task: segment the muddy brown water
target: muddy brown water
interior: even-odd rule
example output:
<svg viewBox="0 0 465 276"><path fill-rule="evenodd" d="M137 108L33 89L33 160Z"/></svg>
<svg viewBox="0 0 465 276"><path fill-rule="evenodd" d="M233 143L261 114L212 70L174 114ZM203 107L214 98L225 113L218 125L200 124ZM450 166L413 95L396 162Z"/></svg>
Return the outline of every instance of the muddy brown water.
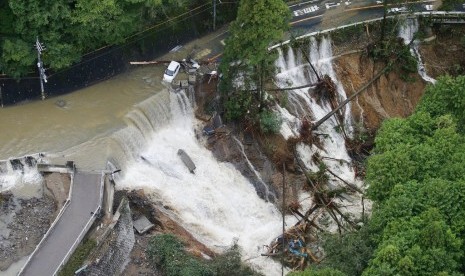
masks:
<svg viewBox="0 0 465 276"><path fill-rule="evenodd" d="M159 65L148 65L135 67L129 71L87 88L62 96L49 98L43 101L35 101L9 107L0 108L0 160L7 159L41 152L46 154L52 163L62 164L66 161L71 160L75 161L80 169L89 170L97 170L104 169L110 152L120 150L111 138L112 134L127 126L125 117L137 104L166 89L168 85L161 82L165 67L164 63ZM198 60L213 54L211 48L216 48L215 44L218 36L224 34L224 28L215 33L185 45L178 51L159 58L161 60L181 60L191 53ZM13 265L6 271L0 271L0 275L16 275L27 259L27 255Z"/></svg>
<svg viewBox="0 0 465 276"><path fill-rule="evenodd" d="M165 64L153 65L136 66L128 72L119 75L100 83L66 95L4 108L0 108L0 160L41 152L56 154L57 163L72 158L87 168L99 169L105 161L109 151L113 149L106 137L125 126L124 117L132 109L134 105L167 88L167 84L161 82L165 68ZM157 60L180 60L190 55L199 60L204 59L214 54L211 49L218 49L218 37L225 33L225 26L217 32L191 42L185 45L175 52L168 53ZM64 160L59 160L60 154Z"/></svg>
<svg viewBox="0 0 465 276"><path fill-rule="evenodd" d="M0 109L0 159L6 159L17 156L40 152L59 152L91 140L108 135L125 125L123 119L133 105L147 98L165 88L161 82L164 66L152 66L141 67L98 84L63 96L50 98L43 101L37 101ZM104 155L105 145L99 145L100 152L94 151L92 155Z"/></svg>

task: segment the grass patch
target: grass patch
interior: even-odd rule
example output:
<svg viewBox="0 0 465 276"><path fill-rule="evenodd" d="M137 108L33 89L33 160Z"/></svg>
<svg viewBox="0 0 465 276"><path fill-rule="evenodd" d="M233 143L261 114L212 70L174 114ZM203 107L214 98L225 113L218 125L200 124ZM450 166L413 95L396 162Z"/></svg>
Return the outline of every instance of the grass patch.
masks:
<svg viewBox="0 0 465 276"><path fill-rule="evenodd" d="M163 271L165 276L257 276L261 275L242 263L238 246L236 244L222 255L218 256L211 260L206 260L201 258L197 258L187 253L184 249L183 243L176 237L170 234L161 234L152 238L146 250L152 264Z"/></svg>
<svg viewBox="0 0 465 276"><path fill-rule="evenodd" d="M90 253L96 246L96 241L91 239L88 239L88 240L81 244L75 251L71 257L65 265L60 271L58 275L61 276L69 276L74 275L74 272L81 267L84 263L84 262Z"/></svg>

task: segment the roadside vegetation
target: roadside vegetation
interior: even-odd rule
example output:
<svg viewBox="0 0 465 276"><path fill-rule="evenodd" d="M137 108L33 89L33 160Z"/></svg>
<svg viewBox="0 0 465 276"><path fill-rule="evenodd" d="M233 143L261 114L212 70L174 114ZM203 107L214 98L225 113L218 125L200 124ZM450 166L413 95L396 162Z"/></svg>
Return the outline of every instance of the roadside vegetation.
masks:
<svg viewBox="0 0 465 276"><path fill-rule="evenodd" d="M37 53L33 47L37 37L45 44L47 50L43 52L43 62L47 68L55 70L66 68L83 58L84 55L103 47L111 45L119 45L135 40L142 31L149 31L151 38L158 29L169 29L173 32L183 32L182 28L178 26L179 21L187 19L200 12L207 12L212 10L212 0L116 0L94 1L90 0L70 1L66 0L48 1L19 1L9 0L0 2L0 72L18 78L34 70L37 59ZM235 15L235 5L231 4L218 5L217 25L222 24ZM206 20L202 23L205 30L210 28L214 20ZM142 35L147 38L148 32Z"/></svg>
<svg viewBox="0 0 465 276"><path fill-rule="evenodd" d="M440 5L439 10L449 11L453 10L456 6L459 6L465 3L465 0L442 0L441 3L441 7Z"/></svg>
<svg viewBox="0 0 465 276"><path fill-rule="evenodd" d="M92 239L88 239L80 245L78 247L75 251L70 258L59 272L58 275L61 276L68 276L75 275L75 271L76 271L84 265L84 263L89 255L96 246L96 242Z"/></svg>
<svg viewBox="0 0 465 276"><path fill-rule="evenodd" d="M290 12L288 7L283 0L266 0L248 1L242 0L239 5L237 18L230 26L230 35L226 41L225 51L220 66L220 70L223 76L220 85L220 89L223 97L226 119L240 121L246 124L257 125L264 132L278 132L281 122L277 115L269 110L268 101L267 87L275 75L274 63L277 57L275 52L269 52L268 48L274 42L278 42L283 36L285 31L289 29Z"/></svg>
<svg viewBox="0 0 465 276"><path fill-rule="evenodd" d="M204 259L200 257L196 257L186 252L183 244L178 238L170 234L160 234L152 238L147 249L147 253L153 266L160 270L167 276L255 276L260 276L261 274L256 272L241 262L241 257L238 246L236 244L221 255L215 257L211 260Z"/></svg>

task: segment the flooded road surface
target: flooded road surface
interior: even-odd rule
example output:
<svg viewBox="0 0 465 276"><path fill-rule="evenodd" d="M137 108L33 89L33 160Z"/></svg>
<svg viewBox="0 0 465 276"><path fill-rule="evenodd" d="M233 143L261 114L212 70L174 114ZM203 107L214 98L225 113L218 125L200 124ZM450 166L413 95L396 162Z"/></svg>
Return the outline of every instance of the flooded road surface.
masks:
<svg viewBox="0 0 465 276"><path fill-rule="evenodd" d="M84 89L66 95L50 98L43 101L37 101L10 107L0 108L0 160L41 152L54 154L59 161L60 155L63 159L79 161L87 167L92 167L105 162L107 153L113 149L108 144L107 138L112 133L125 126L125 115L130 112L134 105L165 89L166 85L161 82L165 66L164 64L135 67L130 71ZM190 55L197 59L205 59L221 50L219 40L224 34L226 27L217 32L183 45L175 52L164 55L158 60L180 60ZM73 153L72 160L68 155Z"/></svg>
<svg viewBox="0 0 465 276"><path fill-rule="evenodd" d="M104 136L124 126L123 118L134 104L143 100L164 88L161 82L164 66L148 66L135 69L131 72L120 75L98 84L73 93L48 99L0 109L0 159L40 152L59 152L99 136Z"/></svg>

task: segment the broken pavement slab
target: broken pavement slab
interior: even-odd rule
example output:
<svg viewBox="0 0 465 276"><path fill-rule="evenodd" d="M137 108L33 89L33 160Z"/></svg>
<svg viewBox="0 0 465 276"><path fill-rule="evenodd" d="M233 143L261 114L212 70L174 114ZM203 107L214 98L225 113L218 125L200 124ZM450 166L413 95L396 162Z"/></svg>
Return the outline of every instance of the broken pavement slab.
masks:
<svg viewBox="0 0 465 276"><path fill-rule="evenodd" d="M142 235L154 227L154 223L153 225L145 216L141 216L140 218L134 221L133 220L133 225L137 232Z"/></svg>

